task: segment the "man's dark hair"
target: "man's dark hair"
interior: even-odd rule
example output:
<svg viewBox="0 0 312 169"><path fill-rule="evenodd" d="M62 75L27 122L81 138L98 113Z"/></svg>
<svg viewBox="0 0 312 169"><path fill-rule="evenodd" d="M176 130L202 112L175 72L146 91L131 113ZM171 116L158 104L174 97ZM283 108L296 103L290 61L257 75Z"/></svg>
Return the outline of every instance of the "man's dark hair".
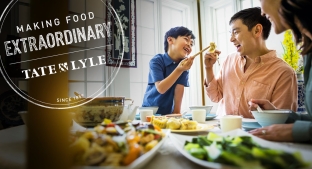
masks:
<svg viewBox="0 0 312 169"><path fill-rule="evenodd" d="M166 33L164 39L164 49L166 53L168 50L168 45L167 38L170 37L177 38L179 36L191 36L191 39L195 39L195 37L191 30L188 29L188 28L181 26L180 27L176 27L172 28L168 31Z"/></svg>
<svg viewBox="0 0 312 169"><path fill-rule="evenodd" d="M240 11L233 15L230 20L229 24L239 19L242 20L242 23L247 26L249 31L256 25L259 24L261 24L263 28L263 32L262 36L265 41L269 36L271 28L271 22L264 16L262 16L260 7L254 7L252 8L248 8Z"/></svg>

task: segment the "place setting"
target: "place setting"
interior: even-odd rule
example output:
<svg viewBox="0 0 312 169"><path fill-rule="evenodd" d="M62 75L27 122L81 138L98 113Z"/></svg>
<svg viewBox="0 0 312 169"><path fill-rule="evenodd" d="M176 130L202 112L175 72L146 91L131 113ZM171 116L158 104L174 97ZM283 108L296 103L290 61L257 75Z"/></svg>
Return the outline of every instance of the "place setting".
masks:
<svg viewBox="0 0 312 169"><path fill-rule="evenodd" d="M211 114L211 110L213 106L209 105L205 106L190 106L189 108L190 110L184 112L182 115L184 118L187 118L191 120L193 119L192 114L191 110L192 112L192 110L196 110L200 109L205 110L206 114L205 115L205 121L211 120L216 118L218 116L215 114Z"/></svg>

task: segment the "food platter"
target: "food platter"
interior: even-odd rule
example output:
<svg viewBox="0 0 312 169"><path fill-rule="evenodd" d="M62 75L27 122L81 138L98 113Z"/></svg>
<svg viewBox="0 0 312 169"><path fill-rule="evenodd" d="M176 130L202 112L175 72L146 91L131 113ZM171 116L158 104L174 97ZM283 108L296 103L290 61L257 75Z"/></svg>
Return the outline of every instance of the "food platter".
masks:
<svg viewBox="0 0 312 169"><path fill-rule="evenodd" d="M75 169L134 169L143 168L143 166L147 164L157 153L157 152L164 143L168 137L170 133L170 130L165 130L165 129L161 131L166 135L162 138L162 139L154 148L142 155L130 164L131 165L125 166L116 167L108 166L79 166L73 168Z"/></svg>
<svg viewBox="0 0 312 169"><path fill-rule="evenodd" d="M197 125L197 129L195 130L171 130L171 132L176 133L186 133L201 132L206 132L213 129L214 127L213 125L198 123Z"/></svg>
<svg viewBox="0 0 312 169"><path fill-rule="evenodd" d="M297 152L299 151L304 161L308 162L312 161L312 155L311 146L308 151L307 148L299 145L295 147L294 145L295 144L291 144L292 148L289 144L284 143L284 144L273 142L267 141L254 136L240 129L238 129L225 133L219 134L222 136L250 136L255 142L264 147L283 151L292 153ZM237 167L222 164L214 162L210 162L198 159L189 154L185 149L184 151L184 146L186 141L190 141L195 137L193 136L176 134L172 132L169 136L170 140L175 143L174 145L180 153L188 159L195 163L205 167L212 168L222 168L230 169L235 168Z"/></svg>

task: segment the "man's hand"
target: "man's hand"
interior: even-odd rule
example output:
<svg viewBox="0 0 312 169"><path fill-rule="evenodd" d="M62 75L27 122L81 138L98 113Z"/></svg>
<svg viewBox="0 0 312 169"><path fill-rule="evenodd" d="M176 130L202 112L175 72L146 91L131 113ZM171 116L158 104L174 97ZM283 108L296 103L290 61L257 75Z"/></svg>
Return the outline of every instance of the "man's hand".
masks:
<svg viewBox="0 0 312 169"><path fill-rule="evenodd" d="M261 108L265 110L274 110L278 109L268 100L264 99L252 99L247 103L249 104L249 108L251 111L256 110L259 105L260 107Z"/></svg>
<svg viewBox="0 0 312 169"><path fill-rule="evenodd" d="M213 53L207 52L204 57L204 61L205 65L206 68L210 68L213 67L213 66L218 58L218 55L220 55L221 51L215 50L215 52Z"/></svg>

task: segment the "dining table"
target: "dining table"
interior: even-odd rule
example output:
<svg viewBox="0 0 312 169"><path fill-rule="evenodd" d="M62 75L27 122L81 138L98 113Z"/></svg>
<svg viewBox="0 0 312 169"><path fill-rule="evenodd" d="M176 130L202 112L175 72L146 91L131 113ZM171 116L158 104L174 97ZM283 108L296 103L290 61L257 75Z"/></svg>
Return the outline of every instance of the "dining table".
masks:
<svg viewBox="0 0 312 169"><path fill-rule="evenodd" d="M27 133L26 124L2 130L0 130L0 169L22 169L26 168L26 149ZM194 168L198 169L207 168L193 162L189 160L185 157L175 148L174 144L171 139L167 138L163 145L159 148L156 154L143 168L153 169L166 168L170 169L181 168ZM194 132L186 133L177 133L181 134L193 136L202 135L206 135L210 132L221 133L219 126L219 117L204 122L209 125L213 125L215 127L206 131ZM298 148L307 150L312 151L312 146L306 144L284 143L280 143L294 148Z"/></svg>

